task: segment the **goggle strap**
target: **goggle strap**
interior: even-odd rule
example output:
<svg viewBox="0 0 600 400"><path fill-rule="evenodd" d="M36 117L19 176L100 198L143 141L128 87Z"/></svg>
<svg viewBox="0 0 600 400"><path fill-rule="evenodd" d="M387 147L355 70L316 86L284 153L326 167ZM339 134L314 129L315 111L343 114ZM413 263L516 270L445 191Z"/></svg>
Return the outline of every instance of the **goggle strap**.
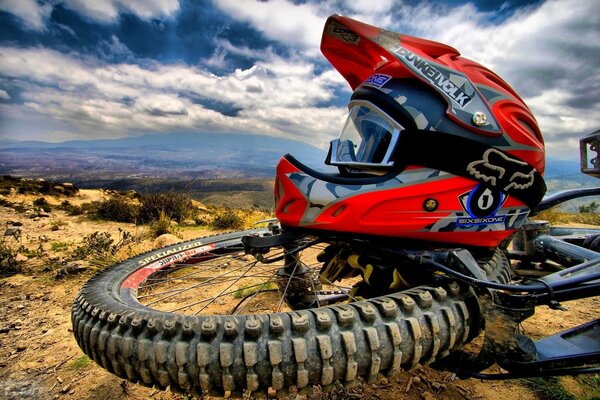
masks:
<svg viewBox="0 0 600 400"><path fill-rule="evenodd" d="M546 192L546 186L542 175L532 166L526 162L502 150L471 139L437 131L421 130L402 130L394 155L397 162L401 161L404 166L413 165L445 171L452 174L470 179L474 179L492 190L502 191L520 200L532 210L536 208Z"/></svg>

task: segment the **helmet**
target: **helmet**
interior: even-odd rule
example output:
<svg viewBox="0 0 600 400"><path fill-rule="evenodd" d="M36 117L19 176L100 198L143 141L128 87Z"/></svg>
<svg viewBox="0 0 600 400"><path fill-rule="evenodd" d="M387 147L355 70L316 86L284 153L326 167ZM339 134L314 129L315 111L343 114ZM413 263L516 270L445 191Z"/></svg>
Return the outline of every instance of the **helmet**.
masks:
<svg viewBox="0 0 600 400"><path fill-rule="evenodd" d="M544 143L536 121L528 107L509 85L489 69L463 57L453 48L440 43L388 31L334 14L326 21L321 44L322 53L346 79L353 90L347 120L339 137L332 141L325 163L339 167L340 174L325 174L307 167L290 155L283 156L277 167L275 190L276 216L284 226L475 246L496 246L524 223L529 212L537 206L546 191L544 180Z"/></svg>

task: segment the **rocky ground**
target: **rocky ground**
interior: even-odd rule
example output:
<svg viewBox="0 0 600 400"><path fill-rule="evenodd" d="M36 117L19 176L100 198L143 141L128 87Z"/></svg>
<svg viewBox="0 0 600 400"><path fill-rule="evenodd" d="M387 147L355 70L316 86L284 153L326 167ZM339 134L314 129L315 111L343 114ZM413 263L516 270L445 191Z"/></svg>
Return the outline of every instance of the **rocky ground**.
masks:
<svg viewBox="0 0 600 400"><path fill-rule="evenodd" d="M81 287L98 269L87 260L66 259L81 244L83 238L95 232L106 232L117 241L124 230L136 238L135 248L124 246L120 255L151 248L154 242L144 236L143 228L130 224L95 221L80 216L72 217L61 211L44 212L16 210L12 207L0 206L0 233L12 228L2 240L10 246L22 246L19 255L24 263L23 272L0 279L0 399L184 399L186 396L144 387L125 381L107 372L88 359L77 346L72 334L70 316L71 305ZM311 398L348 399L533 399L554 398L532 389L532 383L521 380L501 381L459 380L452 374L423 367L389 378L382 378L374 384L363 384L345 392L337 389L325 395L317 389ZM600 316L600 298L564 303L568 311L560 312L541 307L534 317L524 323L524 330L534 338L549 334ZM563 377L555 381L543 381L542 386L549 387L555 384L569 396L559 398L600 399L600 378L596 375L583 378ZM102 198L105 194L100 191L82 191L72 201L81 203ZM205 235L212 232L198 228L181 230L179 234L183 239ZM31 204L36 196L19 196L7 197L12 203Z"/></svg>

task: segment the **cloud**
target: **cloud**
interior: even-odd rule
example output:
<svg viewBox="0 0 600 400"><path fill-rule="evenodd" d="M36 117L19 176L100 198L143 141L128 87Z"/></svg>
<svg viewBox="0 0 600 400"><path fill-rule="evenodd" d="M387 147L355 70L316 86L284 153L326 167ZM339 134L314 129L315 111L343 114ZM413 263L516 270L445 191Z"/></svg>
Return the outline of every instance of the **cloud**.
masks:
<svg viewBox="0 0 600 400"><path fill-rule="evenodd" d="M110 40L104 40L99 43L98 48L98 53L100 57L109 61L121 61L128 60L130 61L135 59L135 55L133 53L126 45L121 42L117 36L113 34L110 38Z"/></svg>
<svg viewBox="0 0 600 400"><path fill-rule="evenodd" d="M117 21L120 14L124 12L132 14L143 20L148 20L173 16L179 9L179 0L67 0L41 3L35 0L0 0L0 10L13 14L22 19L28 29L39 31L44 30L46 22L56 4L61 4L91 20L102 23L112 23Z"/></svg>
<svg viewBox="0 0 600 400"><path fill-rule="evenodd" d="M324 23L329 13L323 10L315 3L310 2L298 4L285 0L274 0L266 2L255 0L240 1L236 0L215 0L215 5L232 18L249 23L257 30L265 35L268 39L283 43L289 46L300 48L306 51L309 56L317 56L320 39Z"/></svg>
<svg viewBox="0 0 600 400"><path fill-rule="evenodd" d="M179 0L65 0L65 6L92 20L103 23L111 23L116 21L120 13L125 12L133 14L141 19L146 20L171 16L179 10Z"/></svg>
<svg viewBox="0 0 600 400"><path fill-rule="evenodd" d="M72 127L74 131L93 132L99 137L121 136L133 132L154 132L180 130L191 130L201 132L240 132L281 136L323 145L337 134L346 110L342 108L321 106L332 99L333 89L343 82L332 77L331 70L316 73L312 64L296 60L287 60L274 55L247 69L238 69L228 74L216 75L202 69L182 64L166 65L154 63L143 66L128 63L108 64L99 59L78 57L43 48L20 49L12 47L0 47L0 70L4 76L21 87L24 104L20 106ZM224 112L221 108L234 109L233 113Z"/></svg>
<svg viewBox="0 0 600 400"><path fill-rule="evenodd" d="M318 50L325 19L335 12L382 28L439 41L455 47L465 56L491 68L513 86L531 108L539 123L551 156L572 157L577 154L575 139L599 128L600 118L598 65L600 60L600 3L586 0L548 0L525 6L509 1L495 10L482 11L473 1L461 4L424 1L309 0L300 2L293 0L213 0L217 13L205 3L197 9L223 18L210 27L219 32L207 32L203 26L194 31L205 46L214 48L194 53L194 59L202 68L173 61L179 54L174 50L165 57L171 64L135 57L136 42L117 30L120 14L130 13L146 21L156 18L172 18L165 26L183 35L178 21L190 4L173 0L53 0L49 2L0 0L0 9L18 16L29 29L42 33L54 7L59 3L91 21L102 23L103 36L89 49L93 55L69 54L69 48L60 46L61 52L42 47L21 48L6 46L0 49L0 74L12 86L3 88L12 94L11 107L21 110L34 110L62 125L55 130L65 133L67 124L74 132L92 128L99 135L121 135L142 130L180 129L267 133L323 143L335 136L341 126L342 107L331 107L346 100L334 97L348 94L348 86L340 75L330 67ZM235 44L219 33L230 28L237 35L248 31L255 38L259 32L260 48L253 48L257 43ZM78 41L71 26L54 24Z"/></svg>
<svg viewBox="0 0 600 400"><path fill-rule="evenodd" d="M573 138L582 136L598 128L600 124L600 105L598 98L600 79L597 66L600 62L600 44L598 40L600 21L600 3L577 0L546 1L535 7L522 8L504 22L494 25L486 22L487 15L466 7L457 9L441 17L434 15L430 19L437 20L438 24L430 27L432 37L455 47L465 56L484 64L496 72L512 85L530 107L536 117L547 142L547 150L557 157L571 157L577 154L576 144ZM462 21L459 25L451 21Z"/></svg>
<svg viewBox="0 0 600 400"><path fill-rule="evenodd" d="M270 39L303 50L317 62L316 51L326 16L334 12L386 29L439 41L453 46L465 56L483 64L502 76L522 96L537 118L548 145L547 150L555 156L570 157L577 152L572 137L581 136L598 128L600 115L597 95L600 88L600 76L596 67L600 62L600 44L598 40L600 21L600 3L586 0L551 0L537 4L482 12L471 2L460 5L429 2L410 3L391 1L368 2L364 1L312 2L297 4L284 0L265 2L254 2L251 7L245 7L247 3L230 0L217 0L216 4L234 18L247 22Z"/></svg>
<svg viewBox="0 0 600 400"><path fill-rule="evenodd" d="M11 99L10 95L4 90L0 89L0 99L9 100Z"/></svg>
<svg viewBox="0 0 600 400"><path fill-rule="evenodd" d="M52 5L47 3L45 4L40 4L35 0L20 0L16 1L12 0L0 0L0 10L10 13L20 18L28 29L39 31L43 30L45 27L45 21L49 16L52 10Z"/></svg>

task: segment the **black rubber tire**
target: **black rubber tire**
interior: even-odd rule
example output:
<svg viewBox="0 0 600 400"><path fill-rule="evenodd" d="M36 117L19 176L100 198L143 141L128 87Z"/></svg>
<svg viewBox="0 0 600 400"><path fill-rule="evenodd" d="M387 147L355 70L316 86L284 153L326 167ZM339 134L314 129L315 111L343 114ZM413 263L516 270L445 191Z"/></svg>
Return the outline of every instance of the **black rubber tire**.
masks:
<svg viewBox="0 0 600 400"><path fill-rule="evenodd" d="M359 376L374 381L380 372L390 374L421 364L428 364L458 349L479 333L481 326L478 303L471 290L453 283L443 288L421 287L365 301L300 311L253 315L190 316L156 311L122 296L120 287L127 277L150 262L186 249L213 243L217 246L230 246L240 242L241 237L250 232L237 232L178 244L124 261L96 275L85 284L73 305L72 312L73 331L78 344L88 356L110 372L134 382L191 394L223 395L228 392L235 396L249 390L260 397L270 388L284 395L293 385L302 393L317 383L325 388L337 382L352 385ZM492 258L495 270L506 259L499 251Z"/></svg>

